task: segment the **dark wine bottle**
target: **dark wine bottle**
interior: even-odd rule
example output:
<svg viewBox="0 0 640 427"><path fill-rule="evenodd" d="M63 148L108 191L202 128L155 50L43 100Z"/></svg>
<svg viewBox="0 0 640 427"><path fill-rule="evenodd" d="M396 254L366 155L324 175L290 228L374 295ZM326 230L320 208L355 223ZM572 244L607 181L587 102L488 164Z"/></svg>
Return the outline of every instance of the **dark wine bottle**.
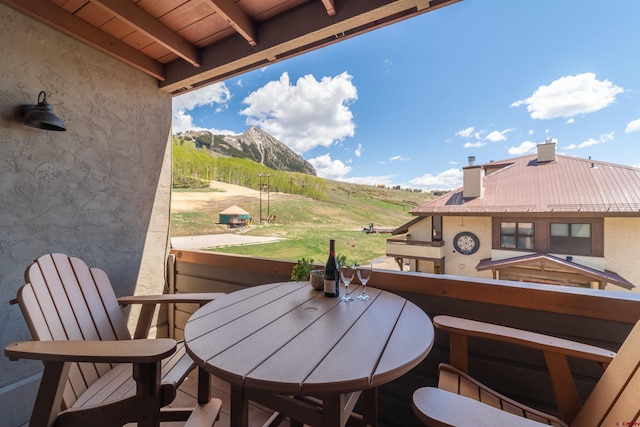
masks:
<svg viewBox="0 0 640 427"><path fill-rule="evenodd" d="M335 253L335 240L331 239L330 242L330 247L328 259L325 267L324 284L324 295L328 297L338 297L340 289L339 288L339 269L336 258Z"/></svg>

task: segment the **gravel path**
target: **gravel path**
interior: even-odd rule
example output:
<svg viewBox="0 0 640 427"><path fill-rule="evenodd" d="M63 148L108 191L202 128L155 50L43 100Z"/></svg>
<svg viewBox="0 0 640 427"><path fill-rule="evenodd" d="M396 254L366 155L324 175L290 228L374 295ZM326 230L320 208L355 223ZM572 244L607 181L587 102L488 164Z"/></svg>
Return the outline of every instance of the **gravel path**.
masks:
<svg viewBox="0 0 640 427"><path fill-rule="evenodd" d="M243 245L267 243L282 240L282 239L273 237L251 236L232 234L212 234L208 235L204 235L177 237L171 237L171 244L173 249L194 250L221 247L236 245Z"/></svg>

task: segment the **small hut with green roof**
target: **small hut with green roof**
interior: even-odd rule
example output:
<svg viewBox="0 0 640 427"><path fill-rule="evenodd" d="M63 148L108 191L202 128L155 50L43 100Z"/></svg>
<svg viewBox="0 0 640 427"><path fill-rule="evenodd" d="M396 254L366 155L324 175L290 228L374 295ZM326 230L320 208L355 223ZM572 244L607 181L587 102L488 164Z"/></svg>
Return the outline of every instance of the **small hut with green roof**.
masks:
<svg viewBox="0 0 640 427"><path fill-rule="evenodd" d="M231 226L235 226L246 225L250 223L251 219L251 215L247 212L239 207L235 205L230 207L219 213L219 224L227 224Z"/></svg>

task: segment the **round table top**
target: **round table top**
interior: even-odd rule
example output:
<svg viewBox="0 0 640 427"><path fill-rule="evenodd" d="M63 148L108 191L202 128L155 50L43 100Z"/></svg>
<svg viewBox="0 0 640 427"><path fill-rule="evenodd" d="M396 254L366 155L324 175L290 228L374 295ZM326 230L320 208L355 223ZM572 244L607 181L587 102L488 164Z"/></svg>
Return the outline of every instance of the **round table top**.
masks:
<svg viewBox="0 0 640 427"><path fill-rule="evenodd" d="M283 282L252 287L228 294L203 306L192 315L185 328L185 342L188 352L200 366L222 379L236 385L280 394L305 395L328 393L345 393L374 387L398 378L421 362L431 350L434 338L432 321L419 307L404 298L389 292L368 287L367 292L372 298L368 301L341 302L338 298L328 298L321 292L316 291L306 282ZM354 285L354 294L360 293Z"/></svg>

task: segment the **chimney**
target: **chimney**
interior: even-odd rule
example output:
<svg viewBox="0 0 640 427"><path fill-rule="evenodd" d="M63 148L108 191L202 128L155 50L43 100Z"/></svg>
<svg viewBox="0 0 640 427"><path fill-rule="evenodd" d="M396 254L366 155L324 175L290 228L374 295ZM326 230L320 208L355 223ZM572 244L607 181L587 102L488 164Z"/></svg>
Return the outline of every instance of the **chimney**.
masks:
<svg viewBox="0 0 640 427"><path fill-rule="evenodd" d="M484 188L483 185L484 170L481 165L476 166L472 164L471 157L469 160L470 165L463 168L463 199L483 197L482 196Z"/></svg>
<svg viewBox="0 0 640 427"><path fill-rule="evenodd" d="M546 163L555 161L555 150L557 142L557 138L546 138L544 144L538 144L537 149L537 163Z"/></svg>

